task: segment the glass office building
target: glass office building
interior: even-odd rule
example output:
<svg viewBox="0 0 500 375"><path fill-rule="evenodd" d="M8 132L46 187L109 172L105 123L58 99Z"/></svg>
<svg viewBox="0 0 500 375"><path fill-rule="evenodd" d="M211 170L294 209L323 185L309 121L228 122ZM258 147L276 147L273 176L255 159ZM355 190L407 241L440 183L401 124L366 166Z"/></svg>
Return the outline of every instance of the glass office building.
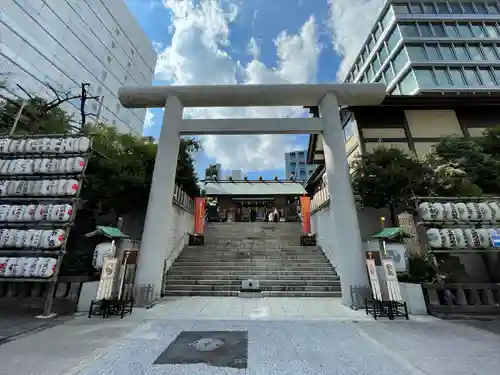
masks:
<svg viewBox="0 0 500 375"><path fill-rule="evenodd" d="M101 121L116 127L120 132L128 132L142 136L146 109L127 109L122 107L118 99L118 89L124 85L151 85L157 58L151 42L145 34L123 0L0 0L0 76L7 79L8 88L0 93L16 97L27 96L16 85L20 85L33 96L53 97L53 93L47 88L46 83L61 91L79 92L81 82L90 83L90 95L104 97L100 115ZM62 105L63 109L78 116L80 104L78 99ZM98 112L99 102L94 100L87 102L86 112L95 114Z"/></svg>
<svg viewBox="0 0 500 375"><path fill-rule="evenodd" d="M307 164L307 150L300 150L296 151L285 153L285 172L286 178L290 178L292 174L297 181L306 181L312 173L316 166L316 165Z"/></svg>
<svg viewBox="0 0 500 375"><path fill-rule="evenodd" d="M346 82L385 82L389 94L396 95L411 95L429 92L472 92L489 91L500 88L500 5L498 1L484 0L414 1L388 0L384 5L379 16L359 54L345 79Z"/></svg>

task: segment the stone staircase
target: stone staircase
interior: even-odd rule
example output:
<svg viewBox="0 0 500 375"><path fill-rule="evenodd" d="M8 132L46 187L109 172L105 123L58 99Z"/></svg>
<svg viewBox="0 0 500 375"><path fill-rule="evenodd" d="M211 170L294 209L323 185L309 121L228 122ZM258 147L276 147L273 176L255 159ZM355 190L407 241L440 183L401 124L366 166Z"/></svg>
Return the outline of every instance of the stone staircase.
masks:
<svg viewBox="0 0 500 375"><path fill-rule="evenodd" d="M335 271L321 250L316 247L300 247L300 223L283 222L279 223L258 223L208 223L205 232L205 245L188 247L184 249L167 273L164 291L164 295L189 296L237 296L240 289L242 280L250 279L259 280L261 289L266 296L313 297L341 297L340 281Z"/></svg>

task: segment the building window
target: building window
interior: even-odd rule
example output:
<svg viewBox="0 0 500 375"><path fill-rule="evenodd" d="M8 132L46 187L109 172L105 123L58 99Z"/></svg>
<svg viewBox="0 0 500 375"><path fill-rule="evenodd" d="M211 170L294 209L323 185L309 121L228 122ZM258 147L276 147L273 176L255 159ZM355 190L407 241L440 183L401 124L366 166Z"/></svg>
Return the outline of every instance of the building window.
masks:
<svg viewBox="0 0 500 375"><path fill-rule="evenodd" d="M380 47L379 53L381 64L383 64L387 58L388 56L387 47L386 49L385 43L382 43L381 48Z"/></svg>
<svg viewBox="0 0 500 375"><path fill-rule="evenodd" d="M470 60L470 57L464 44L456 44L454 49L455 51L455 55L457 56L457 60L461 61L465 61Z"/></svg>
<svg viewBox="0 0 500 375"><path fill-rule="evenodd" d="M438 3L436 4L437 8L439 14L449 14L450 12L450 11L446 3Z"/></svg>
<svg viewBox="0 0 500 375"><path fill-rule="evenodd" d="M107 59L108 63L111 63L112 59L113 58L109 55L108 54Z"/></svg>
<svg viewBox="0 0 500 375"><path fill-rule="evenodd" d="M490 69L488 68L479 68L479 72L483 86L491 87L496 86L496 84L493 76Z"/></svg>
<svg viewBox="0 0 500 375"><path fill-rule="evenodd" d="M483 45L483 51L485 56L487 60L493 61L498 59L495 49L493 46L494 45Z"/></svg>
<svg viewBox="0 0 500 375"><path fill-rule="evenodd" d="M107 76L107 72L104 70L103 69L101 76L101 80L103 81L105 80Z"/></svg>
<svg viewBox="0 0 500 375"><path fill-rule="evenodd" d="M411 13L414 14L422 14L423 12L423 11L419 3L413 3L415 4L410 4Z"/></svg>
<svg viewBox="0 0 500 375"><path fill-rule="evenodd" d="M464 68L465 77L467 82L468 86L480 86L480 82L475 68Z"/></svg>
<svg viewBox="0 0 500 375"><path fill-rule="evenodd" d="M399 42L400 38L400 34L398 28L394 28L391 33L387 41L387 43L389 51L391 51L396 47Z"/></svg>
<svg viewBox="0 0 500 375"><path fill-rule="evenodd" d="M426 37L431 37L433 36L430 24L426 23L419 23L418 25L419 27L421 36Z"/></svg>
<svg viewBox="0 0 500 375"><path fill-rule="evenodd" d="M496 81L500 84L500 68L494 68L494 70L493 70Z"/></svg>
<svg viewBox="0 0 500 375"><path fill-rule="evenodd" d="M455 86L462 87L466 85L464 77L461 68L451 68L449 69L452 85Z"/></svg>
<svg viewBox="0 0 500 375"><path fill-rule="evenodd" d="M425 56L424 52L423 47L422 45L407 45L406 48L409 57L411 61L423 61L425 60Z"/></svg>
<svg viewBox="0 0 500 375"><path fill-rule="evenodd" d="M419 86L424 88L435 87L436 84L432 73L432 70L423 68L417 68L414 70L415 76Z"/></svg>
<svg viewBox="0 0 500 375"><path fill-rule="evenodd" d="M482 14L486 14L488 13L487 9L484 4L485 3L476 3L475 5L477 12L477 13Z"/></svg>
<svg viewBox="0 0 500 375"><path fill-rule="evenodd" d="M129 76L125 75L124 80L125 82L128 81L128 77Z"/></svg>
<svg viewBox="0 0 500 375"><path fill-rule="evenodd" d="M112 120L112 125L115 126L116 126L116 120Z"/></svg>
<svg viewBox="0 0 500 375"><path fill-rule="evenodd" d="M393 62L396 75L401 71L403 70L408 60L404 47L398 53Z"/></svg>
<svg viewBox="0 0 500 375"><path fill-rule="evenodd" d="M436 10L435 5L434 3L424 3L423 6L425 15L426 14L436 14Z"/></svg>
<svg viewBox="0 0 500 375"><path fill-rule="evenodd" d="M402 35L406 37L419 37L419 33L417 27L415 23L403 23L398 27L400 27Z"/></svg>
<svg viewBox="0 0 500 375"><path fill-rule="evenodd" d="M395 76L391 63L388 63L383 73L386 83L389 84Z"/></svg>
<svg viewBox="0 0 500 375"><path fill-rule="evenodd" d="M441 60L441 56L438 49L437 45L426 45L426 51L428 60L433 61Z"/></svg>
<svg viewBox="0 0 500 375"><path fill-rule="evenodd" d="M441 23L433 22L435 23L431 23L434 33L435 36L438 37L446 37L447 35L444 27L442 23Z"/></svg>
<svg viewBox="0 0 500 375"><path fill-rule="evenodd" d="M356 121L351 118L347 124L343 127L344 135L344 140L347 141L353 136L355 131L354 127L356 123L354 122Z"/></svg>
<svg viewBox="0 0 500 375"><path fill-rule="evenodd" d="M381 66L381 64L379 58L377 54L374 55L373 66L374 70L374 74L377 74Z"/></svg>
<svg viewBox="0 0 500 375"><path fill-rule="evenodd" d="M374 32L374 34L375 39L379 40L378 39L380 36L382 32L381 28L378 24Z"/></svg>
<svg viewBox="0 0 500 375"><path fill-rule="evenodd" d="M130 68L131 68L132 64L130 61L127 63L127 67Z"/></svg>
<svg viewBox="0 0 500 375"><path fill-rule="evenodd" d="M98 108L98 106L96 102L92 103L92 108L93 110L97 110Z"/></svg>
<svg viewBox="0 0 500 375"><path fill-rule="evenodd" d="M446 24L445 22L445 27L447 35L451 37L457 37L461 36L459 35L457 27L455 23L447 22Z"/></svg>
<svg viewBox="0 0 500 375"><path fill-rule="evenodd" d="M98 86L97 93L98 95L102 93L102 86Z"/></svg>
<svg viewBox="0 0 500 375"><path fill-rule="evenodd" d="M497 3L496 5L496 2L487 2L486 5L487 8L489 13L494 14L496 14L500 13L500 10Z"/></svg>
<svg viewBox="0 0 500 375"><path fill-rule="evenodd" d="M484 59L480 48L478 44L469 44L469 52L471 56L472 60L479 61L483 61Z"/></svg>
<svg viewBox="0 0 500 375"><path fill-rule="evenodd" d="M500 35L498 31L498 29L495 23L485 23L485 28L488 36L492 38L496 38Z"/></svg>
<svg viewBox="0 0 500 375"><path fill-rule="evenodd" d="M441 54L443 58L443 60L447 61L451 61L455 60L455 57L453 53L452 46L449 44L441 44L440 47Z"/></svg>
<svg viewBox="0 0 500 375"><path fill-rule="evenodd" d="M472 3L468 2L462 1L462 6L465 14L475 14L475 11L473 6Z"/></svg>
<svg viewBox="0 0 500 375"><path fill-rule="evenodd" d="M114 40L113 40L111 44L111 47L114 48L116 47L116 44Z"/></svg>
<svg viewBox="0 0 500 375"><path fill-rule="evenodd" d="M381 23L382 27L384 30L388 28L388 27L392 22L392 21L394 18L394 14L392 9L390 7L382 19Z"/></svg>
<svg viewBox="0 0 500 375"><path fill-rule="evenodd" d="M435 68L434 72L436 80L437 80L437 85L441 87L449 87L451 83L447 73L446 68Z"/></svg>
<svg viewBox="0 0 500 375"><path fill-rule="evenodd" d="M471 25L473 33L475 37L487 37L487 35L486 31L483 27L482 24L476 23L472 23Z"/></svg>
<svg viewBox="0 0 500 375"><path fill-rule="evenodd" d="M465 22L459 22L457 26L458 26L458 31L460 36L463 37L473 37L472 31L470 27L469 23Z"/></svg>
<svg viewBox="0 0 500 375"><path fill-rule="evenodd" d="M451 11L452 14L462 14L462 10L459 3L455 3L451 2L449 4Z"/></svg>
<svg viewBox="0 0 500 375"><path fill-rule="evenodd" d="M401 82L400 85L400 91L402 95L409 95L413 93L417 88L417 85L413 72L409 71L405 76Z"/></svg>
<svg viewBox="0 0 500 375"><path fill-rule="evenodd" d="M394 4L393 7L395 14L407 14L409 13L409 9L407 5L405 4Z"/></svg>

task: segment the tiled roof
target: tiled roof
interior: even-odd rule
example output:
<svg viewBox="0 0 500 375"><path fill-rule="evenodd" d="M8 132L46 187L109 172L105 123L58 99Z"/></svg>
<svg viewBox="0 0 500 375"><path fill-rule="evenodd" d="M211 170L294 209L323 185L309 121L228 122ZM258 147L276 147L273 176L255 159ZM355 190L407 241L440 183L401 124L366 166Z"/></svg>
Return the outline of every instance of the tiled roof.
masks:
<svg viewBox="0 0 500 375"><path fill-rule="evenodd" d="M306 194L306 192L302 184L298 182L288 181L260 181L206 181L203 187L207 196L228 195L240 196L257 195L263 196L284 195L291 195L298 196Z"/></svg>

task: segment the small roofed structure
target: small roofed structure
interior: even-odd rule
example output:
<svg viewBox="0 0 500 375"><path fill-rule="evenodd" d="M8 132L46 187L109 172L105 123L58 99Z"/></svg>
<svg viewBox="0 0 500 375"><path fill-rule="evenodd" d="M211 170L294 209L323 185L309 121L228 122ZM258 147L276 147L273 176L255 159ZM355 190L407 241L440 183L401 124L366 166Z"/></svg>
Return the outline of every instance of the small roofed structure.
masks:
<svg viewBox="0 0 500 375"><path fill-rule="evenodd" d="M209 221L216 221L222 220L247 222L250 221L265 221L268 213L276 209L280 212L280 216L283 220L290 221L298 221L297 209L299 197L307 194L302 184L298 182L289 180L260 180L205 180L203 188L206 196L211 200L217 200L218 204L216 214L215 210L209 211Z"/></svg>

